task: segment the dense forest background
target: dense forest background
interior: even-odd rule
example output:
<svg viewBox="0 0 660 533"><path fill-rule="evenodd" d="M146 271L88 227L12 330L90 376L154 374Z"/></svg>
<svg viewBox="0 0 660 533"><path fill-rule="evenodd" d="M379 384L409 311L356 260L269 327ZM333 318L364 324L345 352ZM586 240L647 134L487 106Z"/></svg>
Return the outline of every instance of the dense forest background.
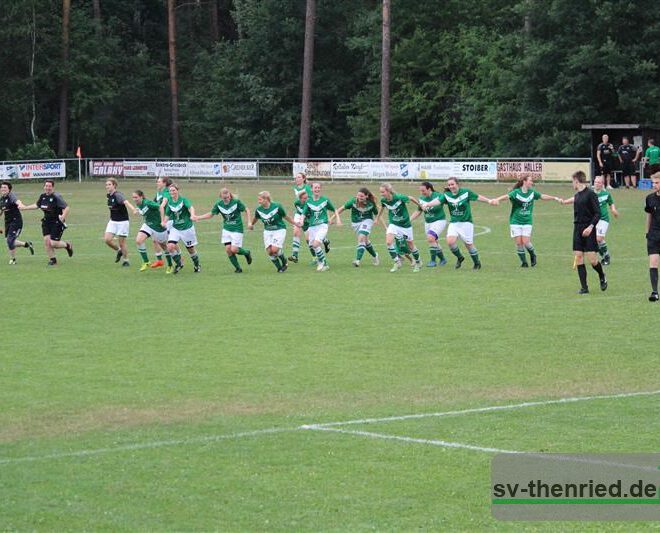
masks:
<svg viewBox="0 0 660 533"><path fill-rule="evenodd" d="M294 157L298 155L306 0L1 0L0 154L10 158L73 154L80 144L85 156L164 157L179 154L184 157ZM390 155L395 156L588 156L588 137L579 130L582 123L660 123L660 76L657 55L660 45L660 20L657 1L592 0L392 0L391 9ZM310 156L373 156L379 155L381 84L382 2L375 0L316 0ZM175 22L178 111L176 150L173 140L168 24Z"/></svg>

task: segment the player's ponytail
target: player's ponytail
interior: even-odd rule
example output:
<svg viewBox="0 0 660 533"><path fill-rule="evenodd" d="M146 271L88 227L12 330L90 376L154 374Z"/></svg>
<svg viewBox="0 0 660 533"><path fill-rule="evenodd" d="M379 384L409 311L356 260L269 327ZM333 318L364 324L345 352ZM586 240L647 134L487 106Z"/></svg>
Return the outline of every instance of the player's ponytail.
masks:
<svg viewBox="0 0 660 533"><path fill-rule="evenodd" d="M367 197L368 201L374 204L375 205L376 204L376 200L373 194L368 188L364 187L363 187L359 189L359 192L363 194Z"/></svg>

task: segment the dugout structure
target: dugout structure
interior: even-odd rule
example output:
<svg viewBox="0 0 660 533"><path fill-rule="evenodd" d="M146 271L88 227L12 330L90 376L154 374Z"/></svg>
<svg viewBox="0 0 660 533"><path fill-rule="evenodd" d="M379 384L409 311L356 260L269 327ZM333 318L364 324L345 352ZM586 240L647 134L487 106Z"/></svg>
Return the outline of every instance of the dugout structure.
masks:
<svg viewBox="0 0 660 533"><path fill-rule="evenodd" d="M648 139L652 138L656 140L656 145L660 145L660 126L648 124L583 124L580 129L590 131L590 155L592 159L592 176L598 175L598 162L595 153L598 146L602 141L602 135L608 134L610 143L612 143L617 150L622 143L623 136L628 137L631 144L642 148L642 158L647 146ZM622 184L622 180L620 164L617 157L614 161L614 174L615 182L617 186ZM640 179L648 176L644 173L644 169L640 159L636 168L636 173Z"/></svg>

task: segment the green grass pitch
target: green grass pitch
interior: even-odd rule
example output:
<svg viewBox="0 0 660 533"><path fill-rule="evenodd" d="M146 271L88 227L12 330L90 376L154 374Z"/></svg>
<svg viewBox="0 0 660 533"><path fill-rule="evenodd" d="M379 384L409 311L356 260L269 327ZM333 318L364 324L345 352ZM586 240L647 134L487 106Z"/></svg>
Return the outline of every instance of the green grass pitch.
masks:
<svg viewBox="0 0 660 533"><path fill-rule="evenodd" d="M35 241L35 257L19 249L17 266L0 263L3 319L0 358L0 530L394 530L555 529L559 524L496 522L490 514L490 449L569 452L658 452L660 395L615 397L442 417L411 418L329 427L407 438L400 440L314 429L315 424L459 410L572 397L595 396L658 390L658 304L648 303L648 265L644 236L643 191L613 191L621 216L612 222L607 239L612 255L607 292L599 291L595 273L589 268L591 295L577 296L578 276L572 269L572 207L537 201L533 239L540 258L536 269L520 269L508 228L509 205L472 204L483 269L473 273L469 258L458 271L451 256L446 267L390 273L382 227L374 230L373 241L383 260L379 268L371 265L367 254L359 270L351 265L355 243L346 212L341 229L331 225L330 271L318 273L308 265L309 253L301 249L301 263L278 275L263 253L261 227L245 236L255 263L236 276L219 243L220 218L197 223L202 272L194 275L189 258L179 276L166 276L163 270L138 273L139 260L133 241L141 217L131 217L130 268L121 268L101 239L108 218L103 182L57 184L72 209L65 237L75 243L73 259L60 250L58 267L47 270L37 212L26 212L23 238ZM289 182L228 184L252 210L262 188L291 210L294 193ZM209 209L222 185L182 182L181 190L201 214ZM630 530L631 523L565 523L562 530ZM338 206L350 197L358 184L326 184L324 191ZM41 185L17 183L14 190L26 204L36 201ZM503 194L509 186L479 183L467 185L488 197ZM570 197L570 184L539 184L540 191ZM127 195L136 187L153 194L153 183L121 181L119 189ZM415 222L415 235L425 263L429 259L420 219ZM450 448L430 441L459 443L476 448ZM398 191L416 195L414 184L400 184Z"/></svg>

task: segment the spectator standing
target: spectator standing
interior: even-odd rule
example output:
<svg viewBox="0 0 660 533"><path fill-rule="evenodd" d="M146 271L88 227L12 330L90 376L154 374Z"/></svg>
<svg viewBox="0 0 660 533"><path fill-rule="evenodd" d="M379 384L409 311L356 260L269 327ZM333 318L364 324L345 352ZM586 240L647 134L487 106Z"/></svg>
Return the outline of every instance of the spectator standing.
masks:
<svg viewBox="0 0 660 533"><path fill-rule="evenodd" d="M622 143L617 150L620 163L621 164L622 174L626 189L630 187L632 182L632 188L637 188L637 177L635 173L635 167L640 155L641 149L629 143L629 138L624 136L622 139Z"/></svg>

